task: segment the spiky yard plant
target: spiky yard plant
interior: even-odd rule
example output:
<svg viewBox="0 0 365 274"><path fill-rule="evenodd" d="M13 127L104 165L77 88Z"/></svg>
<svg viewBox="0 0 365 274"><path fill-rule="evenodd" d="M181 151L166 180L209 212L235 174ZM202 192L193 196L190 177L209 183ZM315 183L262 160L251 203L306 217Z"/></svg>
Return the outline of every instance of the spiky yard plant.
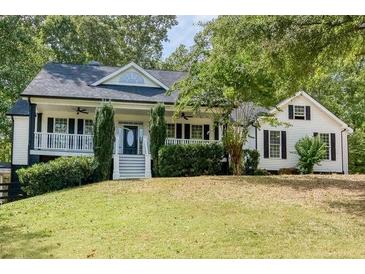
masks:
<svg viewBox="0 0 365 274"><path fill-rule="evenodd" d="M114 111L112 104L109 102L103 102L100 107L98 107L96 112L94 128L93 145L95 159L97 163L97 175L99 180L108 180L110 177L112 161L113 153L113 149L115 138Z"/></svg>
<svg viewBox="0 0 365 274"><path fill-rule="evenodd" d="M158 153L160 148L165 144L166 134L165 108L164 104L158 104L153 108L151 109L150 124L150 144L151 154L153 162L153 171L155 176L158 176L158 169L159 171L158 164L159 164L158 157Z"/></svg>
<svg viewBox="0 0 365 274"><path fill-rule="evenodd" d="M325 158L327 149L326 144L321 141L319 137L310 137L306 136L301 139L295 144L295 148L299 157L299 161L297 165L302 174L308 174L313 173L313 169L314 165L318 164Z"/></svg>

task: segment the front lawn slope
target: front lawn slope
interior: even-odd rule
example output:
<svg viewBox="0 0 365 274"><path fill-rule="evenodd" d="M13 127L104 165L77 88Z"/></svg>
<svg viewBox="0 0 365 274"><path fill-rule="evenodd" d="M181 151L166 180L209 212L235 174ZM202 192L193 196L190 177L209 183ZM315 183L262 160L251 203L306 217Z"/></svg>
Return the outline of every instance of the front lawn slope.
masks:
<svg viewBox="0 0 365 274"><path fill-rule="evenodd" d="M331 176L307 176L239 177L212 177L172 178L126 181L110 181L52 193L0 206L0 257L5 258L365 258L365 176L360 175L348 176L335 175Z"/></svg>

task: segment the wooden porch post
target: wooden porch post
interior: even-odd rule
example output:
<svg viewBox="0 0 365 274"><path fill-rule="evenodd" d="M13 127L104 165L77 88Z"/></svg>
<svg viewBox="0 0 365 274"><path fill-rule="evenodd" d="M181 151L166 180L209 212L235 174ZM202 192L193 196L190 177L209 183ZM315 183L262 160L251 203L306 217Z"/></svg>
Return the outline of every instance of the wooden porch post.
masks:
<svg viewBox="0 0 365 274"><path fill-rule="evenodd" d="M117 128L115 130L115 149L113 157L113 180L119 179L120 178L119 165L119 144L120 140L119 139L120 134L120 130L121 129Z"/></svg>

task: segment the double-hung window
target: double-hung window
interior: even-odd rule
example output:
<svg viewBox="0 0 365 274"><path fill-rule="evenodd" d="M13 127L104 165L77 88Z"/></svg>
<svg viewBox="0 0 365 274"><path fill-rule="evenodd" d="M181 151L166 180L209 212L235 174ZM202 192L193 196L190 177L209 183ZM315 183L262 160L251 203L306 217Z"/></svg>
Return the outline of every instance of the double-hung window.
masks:
<svg viewBox="0 0 365 274"><path fill-rule="evenodd" d="M192 125L191 128L191 138L194 139L203 139L203 126L201 125Z"/></svg>
<svg viewBox="0 0 365 274"><path fill-rule="evenodd" d="M326 145L326 152L325 159L329 160L330 158L330 148L331 150L330 143L330 134L328 133L320 133L319 136L320 140Z"/></svg>
<svg viewBox="0 0 365 274"><path fill-rule="evenodd" d="M57 133L67 133L67 119L65 118L55 118L54 132Z"/></svg>
<svg viewBox="0 0 365 274"><path fill-rule="evenodd" d="M93 133L93 121L91 120L85 120L84 130L84 134L87 135L92 135Z"/></svg>
<svg viewBox="0 0 365 274"><path fill-rule="evenodd" d="M269 131L269 157L272 158L280 158L281 156L281 152L280 154L281 148L281 138L280 131Z"/></svg>
<svg viewBox="0 0 365 274"><path fill-rule="evenodd" d="M294 108L294 119L305 120L305 106L295 105Z"/></svg>
<svg viewBox="0 0 365 274"><path fill-rule="evenodd" d="M167 124L167 138L175 138L175 124Z"/></svg>

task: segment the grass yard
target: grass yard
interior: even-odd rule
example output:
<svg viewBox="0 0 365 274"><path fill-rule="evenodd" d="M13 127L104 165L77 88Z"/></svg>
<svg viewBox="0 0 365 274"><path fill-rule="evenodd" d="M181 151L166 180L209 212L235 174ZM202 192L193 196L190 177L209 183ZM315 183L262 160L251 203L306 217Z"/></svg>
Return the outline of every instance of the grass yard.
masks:
<svg viewBox="0 0 365 274"><path fill-rule="evenodd" d="M365 258L365 175L346 176L336 175L313 175L309 176L235 177L160 178L147 180L121 181L110 181L52 193L0 206L0 257L5 258Z"/></svg>

